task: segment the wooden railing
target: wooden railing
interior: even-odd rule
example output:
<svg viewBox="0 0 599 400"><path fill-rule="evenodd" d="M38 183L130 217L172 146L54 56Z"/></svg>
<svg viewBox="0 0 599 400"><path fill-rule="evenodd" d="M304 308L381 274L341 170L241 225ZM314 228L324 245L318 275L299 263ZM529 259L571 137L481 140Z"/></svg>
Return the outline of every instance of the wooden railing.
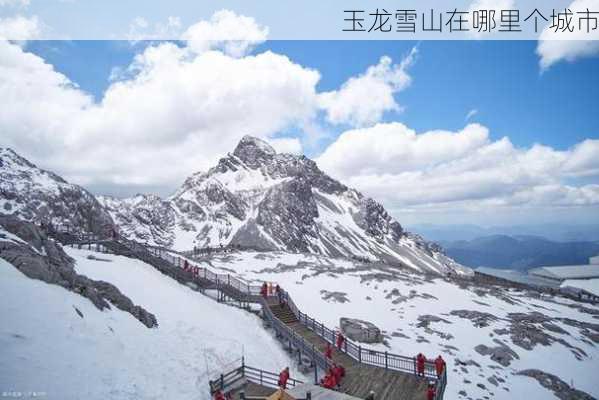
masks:
<svg viewBox="0 0 599 400"><path fill-rule="evenodd" d="M416 375L417 371L416 358L403 356L391 353L365 348L349 339L345 338L343 345L343 351L348 355L358 362L383 368L400 371ZM320 337L335 346L337 333L317 320L302 312L296 305L288 292L283 291L283 296L290 309L296 317L301 323ZM446 384L446 370L444 370L441 376L437 376L436 369L434 363L426 361L424 368L424 377L437 381L436 399L442 399Z"/></svg>
<svg viewBox="0 0 599 400"><path fill-rule="evenodd" d="M218 289L228 288L233 290L232 296L240 296L237 300L261 303L265 320L269 323L275 332L298 351L300 358L302 353L310 357L314 364L325 371L331 366L330 361L311 343L291 329L274 315L266 300L260 296L261 285L253 285L248 282L229 274L218 274L204 267L198 267L187 260L187 265L195 278L211 282ZM343 351L355 360L361 363L417 375L416 358L365 348L346 337L343 346ZM327 327L321 322L301 311L294 302L288 292L283 291L283 297L298 321L326 341L334 345L336 340L336 331ZM442 400L447 381L446 370L441 376L437 376L434 363L426 361L424 371L424 377L436 381L436 400ZM168 250L156 248L144 248L150 253L167 261L176 267L184 268L186 260L181 257L172 255ZM318 368L314 368L315 372L315 382L318 381ZM125 247L133 244L124 243ZM223 379L229 379L224 374Z"/></svg>
<svg viewBox="0 0 599 400"><path fill-rule="evenodd" d="M212 395L218 390L225 392L227 392L236 386L239 382L245 380L267 387L278 388L278 374L256 368L246 365L242 358L242 365L229 372L222 374L217 378L209 381L210 393ZM304 382L293 378L289 378L287 382L287 387L294 387Z"/></svg>

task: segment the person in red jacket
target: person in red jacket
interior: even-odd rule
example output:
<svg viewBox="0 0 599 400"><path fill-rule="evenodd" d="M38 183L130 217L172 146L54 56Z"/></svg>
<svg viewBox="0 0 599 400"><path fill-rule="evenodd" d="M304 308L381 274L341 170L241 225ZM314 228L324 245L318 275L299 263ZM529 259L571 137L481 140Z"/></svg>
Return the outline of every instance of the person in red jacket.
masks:
<svg viewBox="0 0 599 400"><path fill-rule="evenodd" d="M337 337L336 344L338 349L341 350L345 339L340 330L337 335Z"/></svg>
<svg viewBox="0 0 599 400"><path fill-rule="evenodd" d="M427 400L433 400L435 399L436 391L434 385L430 384L429 385L427 391Z"/></svg>
<svg viewBox="0 0 599 400"><path fill-rule="evenodd" d="M287 382L290 376L289 369L289 367L286 367L279 375L279 377L278 386L282 388L282 389L286 389Z"/></svg>
<svg viewBox="0 0 599 400"><path fill-rule="evenodd" d="M325 351L325 355L327 359L332 359L332 356L333 348L330 343L327 342L327 345Z"/></svg>
<svg viewBox="0 0 599 400"><path fill-rule="evenodd" d="M424 376L424 370L426 359L426 357L421 353L419 353L416 357L417 370L417 374L420 376Z"/></svg>
<svg viewBox="0 0 599 400"><path fill-rule="evenodd" d="M225 397L220 389L214 393L214 400L225 400Z"/></svg>
<svg viewBox="0 0 599 400"><path fill-rule="evenodd" d="M437 375L439 378L441 376L446 366L446 364L444 360L440 354L435 360L435 367Z"/></svg>
<svg viewBox="0 0 599 400"><path fill-rule="evenodd" d="M329 369L324 379L323 378L322 386L325 388L329 389L333 389L337 386L337 382L334 374L332 370L330 369Z"/></svg>
<svg viewBox="0 0 599 400"><path fill-rule="evenodd" d="M344 376L345 372L344 368L340 365L334 364L332 370L336 380L337 386L340 386L343 376Z"/></svg>
<svg viewBox="0 0 599 400"><path fill-rule="evenodd" d="M267 298L268 292L268 287L266 282L265 281L262 285L260 292L261 296L265 299Z"/></svg>

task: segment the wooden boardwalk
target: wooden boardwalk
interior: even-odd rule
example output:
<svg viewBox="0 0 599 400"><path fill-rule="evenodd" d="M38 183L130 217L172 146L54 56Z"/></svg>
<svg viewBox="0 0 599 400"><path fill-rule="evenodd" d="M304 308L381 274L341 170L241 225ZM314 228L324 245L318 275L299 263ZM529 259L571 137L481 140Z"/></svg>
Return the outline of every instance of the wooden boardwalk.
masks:
<svg viewBox="0 0 599 400"><path fill-rule="evenodd" d="M333 352L333 361L344 366L347 375L342 379L341 392L360 398L364 398L373 390L376 400L425 400L428 380L424 378L419 378L412 374L364 364L357 361L336 348ZM317 350L324 354L327 342L299 321L288 307L279 305L274 302L269 302L270 308L277 317L295 332L314 345Z"/></svg>

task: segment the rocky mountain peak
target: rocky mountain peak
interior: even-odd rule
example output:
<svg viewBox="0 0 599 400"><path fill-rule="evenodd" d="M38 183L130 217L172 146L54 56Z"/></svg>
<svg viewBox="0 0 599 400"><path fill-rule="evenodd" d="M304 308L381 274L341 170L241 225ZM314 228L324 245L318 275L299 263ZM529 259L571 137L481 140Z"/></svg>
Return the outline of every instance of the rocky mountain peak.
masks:
<svg viewBox="0 0 599 400"><path fill-rule="evenodd" d="M266 142L258 138L252 136L246 135L241 140L236 147L233 154L235 156L251 167L253 168L257 168L265 162L272 159L277 154L273 147Z"/></svg>

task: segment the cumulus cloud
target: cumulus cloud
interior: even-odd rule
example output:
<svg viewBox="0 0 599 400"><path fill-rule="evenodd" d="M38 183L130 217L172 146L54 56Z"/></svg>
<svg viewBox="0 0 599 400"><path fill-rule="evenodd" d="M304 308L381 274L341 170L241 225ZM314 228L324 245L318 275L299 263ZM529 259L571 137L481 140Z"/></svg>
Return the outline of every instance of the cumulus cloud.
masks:
<svg viewBox="0 0 599 400"><path fill-rule="evenodd" d="M286 57L270 52L238 58L219 51L205 51L198 54L194 49L173 43L152 44L136 57L128 69L129 77L112 82L101 100L97 102L41 58L9 42L0 41L0 95L3 105L0 109L0 129L3 145L12 147L32 160L80 184L110 187L145 185L175 188L190 172L207 169L221 156L232 150L242 135L249 134L268 139L279 132L312 119L316 109L316 85L320 77L318 72L294 63ZM281 149L300 151L298 140L277 139L274 144Z"/></svg>
<svg viewBox="0 0 599 400"><path fill-rule="evenodd" d="M18 6L25 7L29 5L30 4L30 0L0 0L0 6Z"/></svg>
<svg viewBox="0 0 599 400"><path fill-rule="evenodd" d="M363 126L374 123L380 120L384 112L401 109L394 97L396 93L406 88L411 82L411 78L407 71L414 61L417 53L416 47L398 64L393 64L392 59L387 56L382 57L377 65L369 67L364 74L351 78L343 84L339 90L332 91L319 94L319 106L326 111L327 120L334 124L349 124L355 126Z"/></svg>
<svg viewBox="0 0 599 400"><path fill-rule="evenodd" d="M599 29L592 30L594 26L591 20L590 32L586 33L586 25L583 25L583 29L579 30L577 24L573 32L565 31L557 31L548 24L541 33L536 51L540 58L540 65L542 70L546 70L556 63L563 61L572 62L580 58L595 56L599 55ZM574 13L588 9L592 11L596 9L597 0L575 0L566 8L569 9ZM571 23L576 24L576 18Z"/></svg>
<svg viewBox="0 0 599 400"><path fill-rule="evenodd" d="M384 201L394 209L418 208L423 209L472 208L489 210L493 207L542 207L599 205L599 184L574 184L569 181L573 177L599 177L599 140L586 140L567 150L560 151L538 144L525 148L516 148L507 137L494 141L490 139L488 128L472 123L459 132L442 131L416 132L399 123L379 124L371 128L351 130L344 133L319 157L318 162L324 170L371 195Z"/></svg>
<svg viewBox="0 0 599 400"><path fill-rule="evenodd" d="M17 41L23 41L35 39L40 36L41 30L41 25L37 16L27 17L16 15L18 16L0 18L0 40L7 39Z"/></svg>
<svg viewBox="0 0 599 400"><path fill-rule="evenodd" d="M126 36L128 40L135 42L143 40L155 40L177 38L181 33L182 25L179 17L171 16L168 17L165 22L160 22L150 23L147 19L138 16L132 20L129 26L129 31Z"/></svg>
<svg viewBox="0 0 599 400"><path fill-rule="evenodd" d="M209 21L201 21L189 27L182 35L182 40L187 40L189 48L199 53L212 49L220 49L227 54L236 57L240 57L246 54L256 45L265 41L268 35L268 28L260 25L253 18L236 14L235 12L228 10L220 10L213 14Z"/></svg>

